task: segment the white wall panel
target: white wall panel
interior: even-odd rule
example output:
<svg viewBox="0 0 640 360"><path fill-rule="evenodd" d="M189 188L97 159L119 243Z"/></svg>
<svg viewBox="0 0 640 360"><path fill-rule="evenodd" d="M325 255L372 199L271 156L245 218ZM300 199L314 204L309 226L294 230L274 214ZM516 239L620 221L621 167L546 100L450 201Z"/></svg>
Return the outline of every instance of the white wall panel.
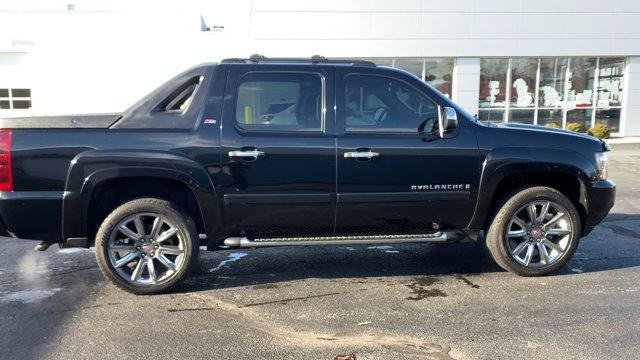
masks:
<svg viewBox="0 0 640 360"><path fill-rule="evenodd" d="M640 27L639 20L640 16L637 14L628 14L616 14L614 18L613 24L614 30L617 37L624 38L640 38Z"/></svg>
<svg viewBox="0 0 640 360"><path fill-rule="evenodd" d="M538 0L534 1L521 1L521 11L525 13L557 13L568 12L572 11L573 6L570 1L564 0Z"/></svg>
<svg viewBox="0 0 640 360"><path fill-rule="evenodd" d="M424 10L424 0L373 0L373 7L374 11L387 12L409 12L407 11L415 12L419 12Z"/></svg>
<svg viewBox="0 0 640 360"><path fill-rule="evenodd" d="M444 2L432 0L405 0L393 1L377 0L349 2L295 1L279 0L274 2L262 1L253 1L253 37L261 40L304 39L314 40L327 39L346 41L354 39L386 40L380 48L384 51L396 49L405 56L544 56L567 55L583 56L592 55L640 55L640 27L636 26L640 21L640 1L602 0L495 0L491 1L475 0L453 0ZM448 42L444 41L441 47L416 47L410 52L405 51L407 43L402 41L407 39L456 40ZM422 16L421 35L417 33L417 13ZM310 26L324 21L332 26ZM360 52L357 45L353 52ZM528 44L533 39L538 41Z"/></svg>
<svg viewBox="0 0 640 360"><path fill-rule="evenodd" d="M497 12L516 13L520 11L520 1L516 0L492 0L488 1L480 0L476 2L476 7L474 10L478 12Z"/></svg>
<svg viewBox="0 0 640 360"><path fill-rule="evenodd" d="M358 39L371 38L373 30L373 17L371 13L363 13L291 12L260 12L254 14L252 30L254 38L261 39Z"/></svg>
<svg viewBox="0 0 640 360"><path fill-rule="evenodd" d="M462 13L449 13L445 14L439 13L422 13L422 36L426 39L442 39L465 38L467 39L471 37L472 22L470 21L468 16Z"/></svg>
<svg viewBox="0 0 640 360"><path fill-rule="evenodd" d="M532 13L524 15L519 23L519 37L523 39L533 38L542 39L561 39L567 37L567 21L568 15L563 13Z"/></svg>
<svg viewBox="0 0 640 360"><path fill-rule="evenodd" d="M434 12L459 12L466 13L475 11L477 5L481 0L458 0L454 1L432 0L424 0L423 11L431 13ZM390 1L391 3L394 1Z"/></svg>
<svg viewBox="0 0 640 360"><path fill-rule="evenodd" d="M624 97L624 100L628 106L640 106L640 88L637 88L637 85L632 85L627 92Z"/></svg>
<svg viewBox="0 0 640 360"><path fill-rule="evenodd" d="M632 0L615 0L614 3L615 11L620 13L627 12L640 12L640 1Z"/></svg>
<svg viewBox="0 0 640 360"><path fill-rule="evenodd" d="M467 91L474 90L478 90L479 81L478 83L479 73L477 72L469 73L465 74L458 72L456 78L457 83L456 84L457 89Z"/></svg>
<svg viewBox="0 0 640 360"><path fill-rule="evenodd" d="M321 1L295 0L259 0L252 1L253 11L260 12L267 11L272 12L276 12L280 11L285 12L297 11L298 12L321 11L348 12L367 11L374 11L373 0L325 0ZM247 0L234 0L234 2L247 2ZM220 6L219 2L212 2L216 7ZM232 6L235 4L227 3L224 6Z"/></svg>
<svg viewBox="0 0 640 360"><path fill-rule="evenodd" d="M627 137L632 136L640 136L640 116L637 115L640 114L640 106L627 106L624 110L625 116L623 117L627 120L624 121L624 133L623 135Z"/></svg>
<svg viewBox="0 0 640 360"><path fill-rule="evenodd" d="M472 36L475 38L517 38L518 36L520 24L520 15L517 13L476 13L471 16L472 20Z"/></svg>
<svg viewBox="0 0 640 360"><path fill-rule="evenodd" d="M373 38L380 39L420 39L422 36L422 23L421 14L417 13L373 13Z"/></svg>
<svg viewBox="0 0 640 360"><path fill-rule="evenodd" d="M631 84L633 86L630 88L636 88L636 89L640 88L640 71L635 70L637 71L635 72L627 73L626 72L624 81L627 83ZM627 96L625 93L625 98L627 98Z"/></svg>
<svg viewBox="0 0 640 360"><path fill-rule="evenodd" d="M624 136L640 136L640 81L638 81L640 77L640 57L630 57L627 60L624 88L623 108L621 116L621 129Z"/></svg>
<svg viewBox="0 0 640 360"><path fill-rule="evenodd" d="M603 13L610 12L614 11L614 0L594 0L590 1L586 0L563 0L557 2L566 2L569 7L568 11L574 12L597 13ZM632 2L636 0L628 0Z"/></svg>
<svg viewBox="0 0 640 360"><path fill-rule="evenodd" d="M611 38L613 34L614 25L613 27L614 14L603 13L577 14L567 14L567 37L574 39L590 39Z"/></svg>
<svg viewBox="0 0 640 360"><path fill-rule="evenodd" d="M458 104L472 114L477 113L478 109L479 77L480 78L480 58L457 58L454 67L453 78L452 99Z"/></svg>

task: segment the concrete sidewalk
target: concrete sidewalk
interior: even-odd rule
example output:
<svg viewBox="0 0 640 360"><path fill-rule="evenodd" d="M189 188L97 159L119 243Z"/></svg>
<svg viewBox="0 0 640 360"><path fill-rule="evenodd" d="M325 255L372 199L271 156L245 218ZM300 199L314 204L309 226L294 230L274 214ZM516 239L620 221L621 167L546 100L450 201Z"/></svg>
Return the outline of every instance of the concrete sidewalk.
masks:
<svg viewBox="0 0 640 360"><path fill-rule="evenodd" d="M622 138L616 138L606 139L605 141L609 144L629 144L640 143L640 137L626 137Z"/></svg>

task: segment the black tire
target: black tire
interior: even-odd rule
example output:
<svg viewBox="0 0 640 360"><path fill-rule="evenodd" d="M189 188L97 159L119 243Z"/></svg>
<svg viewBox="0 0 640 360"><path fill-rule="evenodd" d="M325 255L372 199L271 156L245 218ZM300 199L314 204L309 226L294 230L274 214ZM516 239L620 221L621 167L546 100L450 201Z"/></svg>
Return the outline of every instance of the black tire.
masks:
<svg viewBox="0 0 640 360"><path fill-rule="evenodd" d="M121 289L131 293L142 295L156 294L166 292L178 285L196 264L199 253L199 238L194 222L182 209L168 201L154 198L140 198L123 204L111 212L102 223L97 233L95 243L97 262L103 275ZM157 283L140 285L122 277L111 262L109 252L109 244L116 229L123 220L139 214L158 214L165 221L170 222L172 227L177 231L175 237L180 237L182 244L180 266L169 272L167 267L166 279L158 279ZM157 264L157 260L145 254L140 255ZM150 275L150 268L147 268L147 275ZM133 261L141 261L137 259Z"/></svg>
<svg viewBox="0 0 640 360"><path fill-rule="evenodd" d="M548 187L537 186L521 189L510 194L503 203L489 226L486 237L486 246L491 256L498 265L508 271L523 276L539 276L551 273L563 267L570 259L578 246L581 234L581 221L578 213L574 205L568 198L558 191ZM517 261L511 254L508 243L507 228L511 226L511 219L528 204L537 201L551 201L564 208L572 230L568 237L568 243L564 252L550 264L537 267L525 266Z"/></svg>

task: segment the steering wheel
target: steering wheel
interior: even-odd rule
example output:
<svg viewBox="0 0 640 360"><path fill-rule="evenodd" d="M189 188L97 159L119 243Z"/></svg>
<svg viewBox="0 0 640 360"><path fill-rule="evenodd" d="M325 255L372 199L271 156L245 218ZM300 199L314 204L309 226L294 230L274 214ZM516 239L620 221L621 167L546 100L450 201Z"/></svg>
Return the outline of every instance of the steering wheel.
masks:
<svg viewBox="0 0 640 360"><path fill-rule="evenodd" d="M423 132L431 133L435 133L437 129L436 122L437 117L431 117L426 119L419 125L418 130L419 133L425 133Z"/></svg>
<svg viewBox="0 0 640 360"><path fill-rule="evenodd" d="M383 123L387 118L388 116L388 109L384 107L380 107L376 109L374 113L374 120L379 124Z"/></svg>

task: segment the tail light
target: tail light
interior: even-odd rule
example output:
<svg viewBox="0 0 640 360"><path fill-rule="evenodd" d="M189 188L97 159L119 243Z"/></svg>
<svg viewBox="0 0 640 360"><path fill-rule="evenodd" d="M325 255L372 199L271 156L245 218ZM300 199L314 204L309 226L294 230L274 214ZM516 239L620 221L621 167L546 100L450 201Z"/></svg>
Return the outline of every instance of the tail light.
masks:
<svg viewBox="0 0 640 360"><path fill-rule="evenodd" d="M0 130L0 191L13 191L12 175L11 164L11 130Z"/></svg>

